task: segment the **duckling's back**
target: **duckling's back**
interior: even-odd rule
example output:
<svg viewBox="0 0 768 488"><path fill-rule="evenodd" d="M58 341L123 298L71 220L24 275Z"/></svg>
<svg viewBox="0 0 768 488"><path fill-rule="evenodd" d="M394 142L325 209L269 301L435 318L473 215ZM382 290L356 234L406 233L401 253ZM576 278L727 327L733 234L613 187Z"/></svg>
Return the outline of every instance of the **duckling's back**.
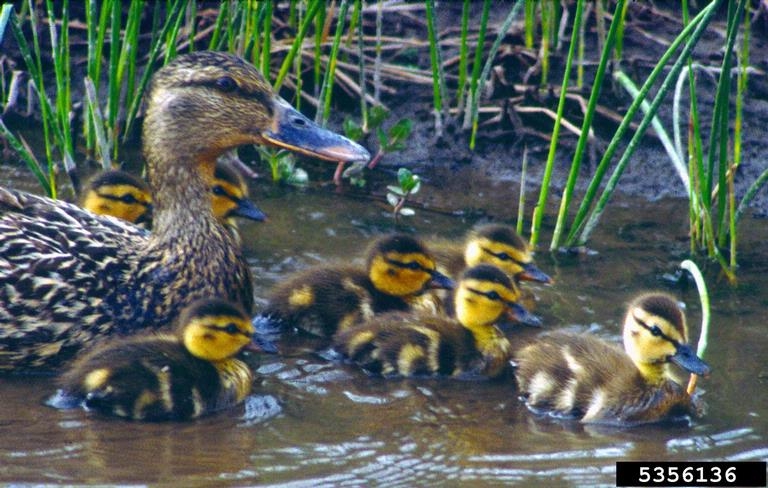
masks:
<svg viewBox="0 0 768 488"><path fill-rule="evenodd" d="M66 396L78 400L82 400L87 408L107 414L139 420L164 420L193 418L217 409L219 405L233 404L232 394L223 389L219 373L212 363L195 358L184 349L174 335L150 335L129 339L95 350L78 359L60 378L59 385ZM225 397L219 397L223 391Z"/></svg>
<svg viewBox="0 0 768 488"><path fill-rule="evenodd" d="M348 360L357 364L370 373L386 376L476 376L481 375L496 376L504 368L495 363L493 354L485 355L480 351L471 332L456 321L441 316L413 313L387 313L361 325L341 332L334 337L334 349ZM508 344L505 338L499 337L500 342Z"/></svg>
<svg viewBox="0 0 768 488"><path fill-rule="evenodd" d="M515 353L516 370L515 374L520 392L531 409L538 412L548 412L560 417L580 419L584 423L607 423L627 426L658 421L696 413L691 398L680 385L670 380L664 380L658 385L648 384L623 350L593 337L562 332L554 332L540 336L532 343Z"/></svg>
<svg viewBox="0 0 768 488"><path fill-rule="evenodd" d="M281 323L282 327L294 327L320 337L330 337L338 330L343 330L361 322L379 312L395 310L406 310L408 306L403 299L381 293L373 287L364 269L352 266L336 266L330 265L308 269L277 285L270 293L267 306L263 314Z"/></svg>

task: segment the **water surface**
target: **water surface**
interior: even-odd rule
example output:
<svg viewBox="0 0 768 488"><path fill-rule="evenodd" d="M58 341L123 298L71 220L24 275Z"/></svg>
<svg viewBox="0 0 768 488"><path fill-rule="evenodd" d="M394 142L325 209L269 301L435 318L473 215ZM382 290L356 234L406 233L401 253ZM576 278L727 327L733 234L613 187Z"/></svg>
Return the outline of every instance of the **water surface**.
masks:
<svg viewBox="0 0 768 488"><path fill-rule="evenodd" d="M254 392L244 405L194 422L151 424L104 418L79 410L55 410L42 403L53 390L52 377L0 377L0 482L118 484L172 483L186 486L225 485L353 486L476 485L613 486L616 460L768 460L768 372L766 323L768 254L766 221L746 218L742 229L739 286L728 286L713 267L706 273L712 301L713 329L706 358L714 370L711 378L700 383L709 410L706 416L688 425L623 429L587 426L533 416L518 400L513 381L383 380L303 351L263 358ZM698 337L700 308L694 286L669 281L687 250L685 203L675 202L613 204L590 244L596 254L569 255L538 252L537 263L557 280L553 287L532 286L538 298L536 312L544 318L545 327L589 331L611 341L619 341L623 305L639 291L665 289L686 303L692 337ZM318 262L359 257L370 237L395 228L385 209L368 201L343 197L324 191L284 191L254 186L260 206L270 215L267 224L242 224L246 252L254 273L259 304L269 288L284 275ZM482 200L476 194L432 196L442 208L486 208L484 219L513 223L517 196L502 186L486 190ZM419 211L400 227L421 236L459 237L482 218ZM28 178L4 168L3 180L12 186L29 186ZM532 330L512 331L512 341L530 339Z"/></svg>

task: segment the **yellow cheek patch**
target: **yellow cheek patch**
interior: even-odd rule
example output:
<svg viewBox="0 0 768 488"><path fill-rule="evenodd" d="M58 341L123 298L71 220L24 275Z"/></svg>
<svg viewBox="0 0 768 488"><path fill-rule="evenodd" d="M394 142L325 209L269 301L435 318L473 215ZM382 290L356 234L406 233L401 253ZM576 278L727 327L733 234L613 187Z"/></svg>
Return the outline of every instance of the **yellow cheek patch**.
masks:
<svg viewBox="0 0 768 488"><path fill-rule="evenodd" d="M107 368L102 368L91 371L87 374L83 382L84 388L89 391L97 390L103 387L109 379L111 371Z"/></svg>
<svg viewBox="0 0 768 488"><path fill-rule="evenodd" d="M403 297L421 292L432 277L430 272L436 268L433 260L421 253L397 253L393 252L383 256L376 256L371 263L370 278L377 289L390 295ZM409 263L416 263L419 265L413 269L409 268Z"/></svg>
<svg viewBox="0 0 768 488"><path fill-rule="evenodd" d="M315 299L314 293L312 288L310 285L306 285L292 291L289 297L288 301L291 306L298 307L307 307L313 304Z"/></svg>

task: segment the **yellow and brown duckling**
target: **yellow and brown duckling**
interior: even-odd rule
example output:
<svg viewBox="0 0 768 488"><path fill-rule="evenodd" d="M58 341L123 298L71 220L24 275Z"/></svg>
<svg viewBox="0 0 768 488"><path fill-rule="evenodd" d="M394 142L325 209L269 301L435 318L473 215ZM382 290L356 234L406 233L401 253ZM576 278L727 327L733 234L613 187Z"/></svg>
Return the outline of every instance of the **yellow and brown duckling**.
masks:
<svg viewBox="0 0 768 488"><path fill-rule="evenodd" d="M494 265L518 281L534 281L548 284L552 283L552 279L535 265L528 243L511 226L500 224L486 224L476 227L470 231L462 244L450 243L442 243L438 245L433 245L435 257L441 270L450 276L458 276L465 268L484 263Z"/></svg>
<svg viewBox="0 0 768 488"><path fill-rule="evenodd" d="M80 199L80 206L96 214L112 216L135 224L143 228L151 228L151 207L152 199L149 185L141 179L123 170L114 169L98 173L88 181L82 192Z"/></svg>
<svg viewBox="0 0 768 488"><path fill-rule="evenodd" d="M431 288L452 288L453 282L436 270L435 262L420 240L404 234L392 234L377 239L369 246L365 267L350 265L320 265L297 273L275 287L270 293L264 315L286 327L293 327L319 337L331 338L334 333L357 324L380 313L398 310L409 310L411 301L420 294Z"/></svg>
<svg viewBox="0 0 768 488"><path fill-rule="evenodd" d="M251 390L253 375L246 363L236 358L242 349L259 350L252 341L254 330L249 318L239 307L221 299L197 300L183 311L174 333L142 333L124 337L110 338L77 358L58 380L60 389L50 402L53 406L68 407L81 406L100 413L138 420L180 420L198 417L241 403Z"/></svg>
<svg viewBox="0 0 768 488"><path fill-rule="evenodd" d="M687 371L699 375L708 375L711 369L698 357L687 343L688 337L685 316L672 297L658 292L640 296L630 303L623 326L624 351L595 337L559 332L544 335L515 354L516 376L522 397L532 410L580 420L585 423L604 423L622 425L649 423L697 413L691 397L670 375L669 363L673 362Z"/></svg>
<svg viewBox="0 0 768 488"><path fill-rule="evenodd" d="M387 376L427 376L436 375L497 377L506 370L511 354L510 340L494 325L505 315L511 315L515 320L525 323L538 323L538 319L517 303L520 293L514 281L496 267L483 264L466 269L458 281L454 296L456 319L433 314L413 313L393 313L374 318L361 325L338 333L334 338L334 350L371 373Z"/></svg>
<svg viewBox="0 0 768 488"><path fill-rule="evenodd" d="M99 173L88 182L81 196L80 205L93 213L117 217L145 228L151 228L152 210L152 198L149 186L146 182L122 170L113 169ZM266 215L248 198L248 187L238 172L227 163L217 162L214 173L213 185L210 190L214 215L223 221L225 225L233 231L237 233L237 224L235 218L239 217L257 221L265 221Z"/></svg>
<svg viewBox="0 0 768 488"><path fill-rule="evenodd" d="M250 315L253 311L252 277L240 247L213 214L209 194L218 155L242 144L261 144L281 147L333 161L367 160L370 154L356 143L316 125L275 94L260 72L237 56L216 52L198 52L181 55L155 73L148 89L143 131L143 147L153 198L153 231L151 235L133 225L98 216L71 204L0 187L0 371L42 370L56 367L98 336L166 326L196 299L218 296L239 305Z"/></svg>
<svg viewBox="0 0 768 488"><path fill-rule="evenodd" d="M522 281L532 281L548 284L554 283L552 279L535 265L528 243L510 226L502 224L483 224L472 229L462 243L447 241L430 242L430 247L433 251L440 271L453 278L459 276L464 269L480 264L494 265L504 272L518 284ZM453 315L452 302L445 293L435 292L423 296L418 305L420 309ZM527 308L533 308L535 300L531 292L523 290L521 301Z"/></svg>

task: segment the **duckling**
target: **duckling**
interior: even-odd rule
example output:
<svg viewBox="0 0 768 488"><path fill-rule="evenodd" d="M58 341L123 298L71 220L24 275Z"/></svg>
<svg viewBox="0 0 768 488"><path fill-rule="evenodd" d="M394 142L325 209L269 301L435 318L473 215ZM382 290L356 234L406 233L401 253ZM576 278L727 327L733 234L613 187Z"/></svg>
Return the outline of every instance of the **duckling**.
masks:
<svg viewBox="0 0 768 488"><path fill-rule="evenodd" d="M250 368L235 356L246 347L257 350L252 340L254 329L247 315L237 306L220 299L202 299L194 302L183 311L174 333L141 333L126 337L114 337L97 345L75 360L58 380L60 389L49 403L55 406L69 407L81 405L101 413L138 420L181 420L199 417L240 403L250 393L253 377Z"/></svg>
<svg viewBox="0 0 768 488"><path fill-rule="evenodd" d="M518 281L533 281L549 284L554 281L535 265L528 244L511 226L500 224L485 224L471 230L461 245L445 242L440 245L434 245L434 253L440 267L444 269L449 276L458 276L464 268L484 263L494 265Z"/></svg>
<svg viewBox="0 0 768 488"><path fill-rule="evenodd" d="M505 313L513 315L517 321L526 322L538 320L517 303L520 293L514 281L494 265L481 264L465 270L459 280L454 295L456 320L438 315L393 313L375 317L362 325L339 332L334 338L334 350L374 374L407 376L426 375L472 376L498 377L506 370L511 354L511 345L508 339L495 325Z"/></svg>
<svg viewBox="0 0 768 488"><path fill-rule="evenodd" d="M122 170L113 169L99 173L88 182L80 200L80 205L91 212L101 215L110 215L133 223L143 228L151 228L151 203L152 199L149 187L144 181ZM264 221L266 216L248 197L248 188L242 178L229 164L218 161L215 168L213 185L211 189L211 199L214 213L232 232L238 232L235 217L247 218L256 221Z"/></svg>
<svg viewBox="0 0 768 488"><path fill-rule="evenodd" d="M594 337L558 332L544 335L515 354L516 376L522 397L533 411L547 411L556 415L581 419L585 423L601 423L628 425L654 422L688 414L697 415L696 407L684 387L675 382L670 375L668 364L673 362L690 372L699 375L709 375L710 367L698 358L687 342L687 329L685 317L672 297L659 293L642 294L630 303L623 325L623 337L625 352Z"/></svg>
<svg viewBox="0 0 768 488"><path fill-rule="evenodd" d="M475 227L468 233L463 243L444 241L429 242L430 248L434 248L434 254L440 270L450 277L456 277L466 268L484 263L495 265L516 281L517 286L522 281L533 281L550 284L554 281L535 265L528 244L511 226L500 224L486 224ZM453 316L452 303L447 297L445 293L433 292L424 295L419 304L419 308L429 311L446 313ZM520 301L532 309L535 300L531 292L524 290Z"/></svg>
<svg viewBox="0 0 768 488"><path fill-rule="evenodd" d="M139 178L125 171L115 169L101 172L89 180L81 195L80 206L98 215L109 215L135 224L143 228L149 228L151 221L151 195L149 185Z"/></svg>
<svg viewBox="0 0 768 488"><path fill-rule="evenodd" d="M218 296L241 306L250 315L253 311L253 286L249 267L236 241L213 214L209 194L217 157L231 148L244 144L272 145L333 161L369 160L369 153L356 143L317 126L274 93L257 69L233 54L203 51L181 55L156 72L147 90L147 105L143 127L143 147L153 198L153 231L151 235L131 224L93 214L71 204L0 187L0 370L11 371L43 370L57 367L99 336L168 326L184 307L199 298Z"/></svg>
<svg viewBox="0 0 768 488"><path fill-rule="evenodd" d="M408 310L413 299L428 288L452 288L453 282L435 269L435 263L428 251L419 240L404 234L391 234L377 239L369 246L365 268L351 265L321 265L297 273L270 291L264 315L285 326L294 327L319 337L329 338L339 330L343 330L382 312L397 310Z"/></svg>

